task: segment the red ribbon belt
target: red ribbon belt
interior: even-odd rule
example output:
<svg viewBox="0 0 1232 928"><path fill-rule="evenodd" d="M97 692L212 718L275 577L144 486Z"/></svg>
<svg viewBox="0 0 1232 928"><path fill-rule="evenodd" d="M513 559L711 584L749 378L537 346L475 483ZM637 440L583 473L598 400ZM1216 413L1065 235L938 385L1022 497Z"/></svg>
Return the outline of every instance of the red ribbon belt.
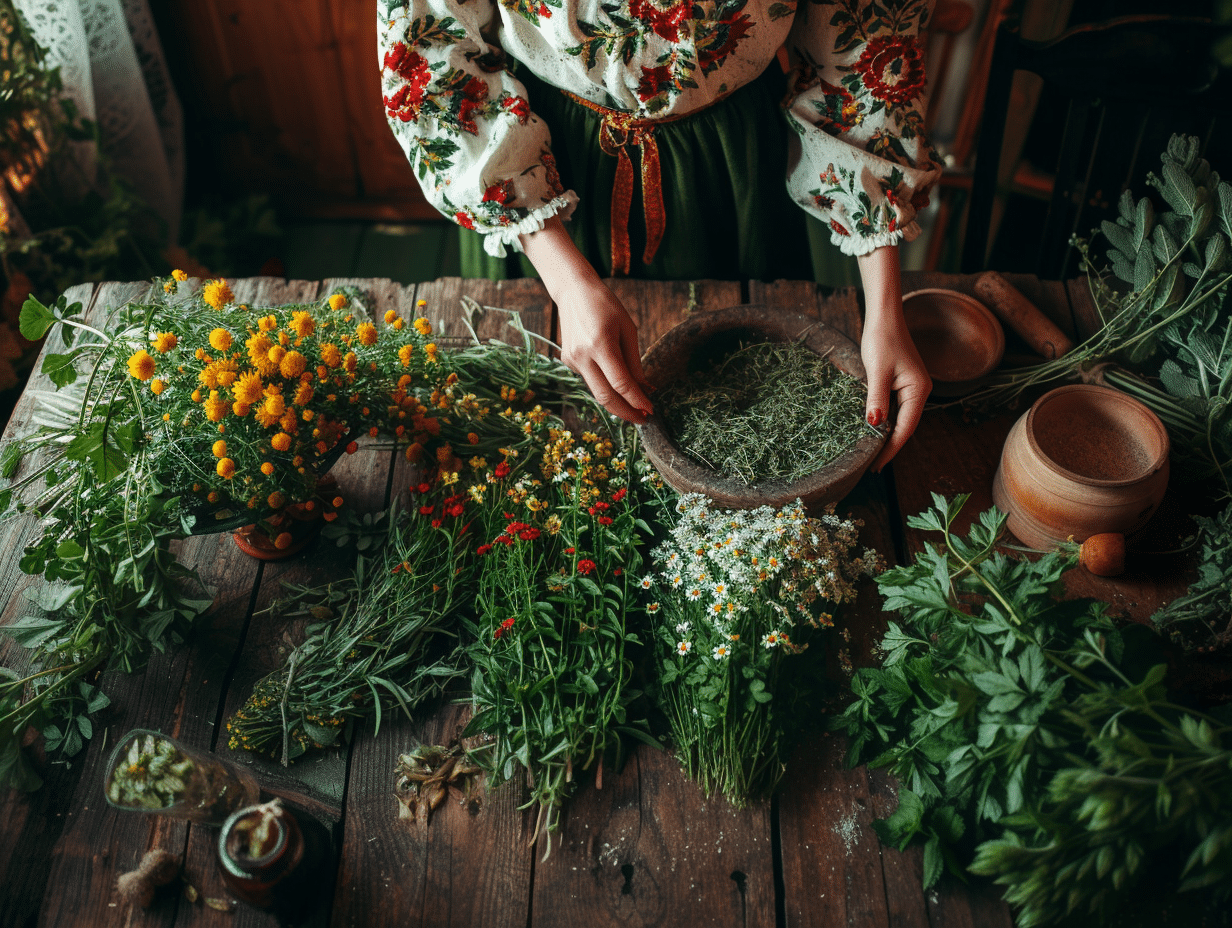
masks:
<svg viewBox="0 0 1232 928"><path fill-rule="evenodd" d="M562 91L566 96L601 116L600 147L603 152L618 159L611 206L611 262L613 276L626 276L630 273L631 257L628 224L633 195L634 173L629 148L635 146L639 151L643 209L647 235L642 260L646 265L652 262L664 234L666 218L662 192L660 158L654 135L657 125L682 117L666 117L653 120L636 117L629 113L608 109L567 91Z"/></svg>

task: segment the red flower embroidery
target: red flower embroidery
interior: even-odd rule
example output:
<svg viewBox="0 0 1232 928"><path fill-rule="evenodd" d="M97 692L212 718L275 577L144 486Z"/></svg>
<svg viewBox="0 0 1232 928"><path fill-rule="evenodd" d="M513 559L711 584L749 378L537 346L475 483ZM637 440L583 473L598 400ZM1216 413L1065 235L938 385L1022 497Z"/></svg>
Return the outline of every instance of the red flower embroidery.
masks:
<svg viewBox="0 0 1232 928"><path fill-rule="evenodd" d="M671 42L676 42L679 38L679 27L688 17L692 7L692 0L681 0L665 9L652 0L630 0L628 7L629 15L650 27L653 32Z"/></svg>
<svg viewBox="0 0 1232 928"><path fill-rule="evenodd" d="M419 110L423 103L426 87L431 77L427 60L404 44L399 42L387 52L384 58L384 67L406 82L391 96L383 98L389 118L397 118L404 122L410 122L418 118Z"/></svg>
<svg viewBox="0 0 1232 928"><path fill-rule="evenodd" d="M582 575L587 575L594 571L597 566L593 560L587 559L581 559L577 564L577 572Z"/></svg>
<svg viewBox="0 0 1232 928"><path fill-rule="evenodd" d="M463 211L459 211L455 213L455 221L462 227L473 230L475 228L473 219L469 214Z"/></svg>
<svg viewBox="0 0 1232 928"><path fill-rule="evenodd" d="M814 195L814 202L817 207L821 209L831 209L834 205L834 200L829 197L821 195Z"/></svg>
<svg viewBox="0 0 1232 928"><path fill-rule="evenodd" d="M853 69L862 76L865 85L874 97L890 103L907 103L919 96L923 91L926 79L923 52L914 36L879 36L869 41Z"/></svg>
<svg viewBox="0 0 1232 928"><path fill-rule="evenodd" d="M488 86L481 78L473 77L461 89L462 97L457 118L459 126L464 130L472 134L478 134L478 128L471 114L475 111L482 108L487 99L489 90Z"/></svg>
<svg viewBox="0 0 1232 928"><path fill-rule="evenodd" d="M749 15L745 13L733 20L725 19L719 21L718 26L723 27L716 34L724 36L721 44L714 48L698 47L698 61L704 73L708 73L721 64L723 60L734 51L739 43L752 28Z"/></svg>
<svg viewBox="0 0 1232 928"><path fill-rule="evenodd" d="M649 68L643 66L641 69L642 75L637 92L639 99L645 101L655 96L671 84L671 74L669 66L661 66Z"/></svg>
<svg viewBox="0 0 1232 928"><path fill-rule="evenodd" d="M842 236L846 236L851 235L849 231L835 220L831 219L829 224L833 231Z"/></svg>
<svg viewBox="0 0 1232 928"><path fill-rule="evenodd" d="M502 99L502 107L508 112L512 114L523 124L528 118L530 113L529 104L527 100L518 96L507 96Z"/></svg>
<svg viewBox="0 0 1232 928"><path fill-rule="evenodd" d="M512 197L512 180L507 180L490 186L485 189L482 199L483 202L494 202L502 205L507 203Z"/></svg>
<svg viewBox="0 0 1232 928"><path fill-rule="evenodd" d="M552 191L554 195L559 196L564 192L564 187L559 174L554 156L548 151L544 150L541 154L540 160L544 167L545 171L545 179L549 187Z"/></svg>

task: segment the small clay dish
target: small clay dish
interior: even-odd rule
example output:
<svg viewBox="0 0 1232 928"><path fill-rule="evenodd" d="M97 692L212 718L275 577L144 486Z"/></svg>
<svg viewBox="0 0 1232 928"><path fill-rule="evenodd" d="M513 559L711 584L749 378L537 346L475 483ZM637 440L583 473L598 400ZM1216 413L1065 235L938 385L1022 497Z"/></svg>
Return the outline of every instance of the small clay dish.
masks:
<svg viewBox="0 0 1232 928"><path fill-rule="evenodd" d="M802 340L809 349L825 357L841 371L867 381L858 346L839 331L810 316L777 307L761 305L743 305L694 314L667 332L646 351L642 361L645 374L652 386L659 390L681 377L701 369L744 344L766 341L784 343ZM671 487L681 493L700 492L724 508L745 509L766 505L779 508L798 499L812 512L838 501L853 489L885 443L885 433L869 431L850 448L820 470L794 481L767 481L754 486L706 467L689 457L674 442L663 420L656 411L640 429L647 456Z"/></svg>
<svg viewBox="0 0 1232 928"><path fill-rule="evenodd" d="M1093 384L1072 384L1045 393L1014 425L1007 438L993 485L993 502L1009 516L1008 529L1030 547L1046 549L1071 537L1079 543L1092 535L1109 532L1130 535L1144 526L1162 501L1169 477L1169 439L1163 423L1145 404L1117 390Z"/></svg>
<svg viewBox="0 0 1232 928"><path fill-rule="evenodd" d="M957 291L942 289L923 289L905 295L903 299L904 318L913 340L933 381L933 394L937 396L960 396L970 392L1001 362L1005 348L1004 330L995 315L975 298Z"/></svg>

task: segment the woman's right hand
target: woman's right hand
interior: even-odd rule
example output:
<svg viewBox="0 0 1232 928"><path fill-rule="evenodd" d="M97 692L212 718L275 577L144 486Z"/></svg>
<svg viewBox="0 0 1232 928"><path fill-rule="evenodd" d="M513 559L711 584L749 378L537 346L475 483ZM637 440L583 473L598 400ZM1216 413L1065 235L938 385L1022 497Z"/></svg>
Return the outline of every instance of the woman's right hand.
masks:
<svg viewBox="0 0 1232 928"><path fill-rule="evenodd" d="M582 376L597 401L610 412L627 421L640 424L651 414L652 406L646 394L651 388L642 371L636 325L621 303L577 249L559 219L552 217L542 230L521 236L522 248L538 272L558 310L563 363Z"/></svg>

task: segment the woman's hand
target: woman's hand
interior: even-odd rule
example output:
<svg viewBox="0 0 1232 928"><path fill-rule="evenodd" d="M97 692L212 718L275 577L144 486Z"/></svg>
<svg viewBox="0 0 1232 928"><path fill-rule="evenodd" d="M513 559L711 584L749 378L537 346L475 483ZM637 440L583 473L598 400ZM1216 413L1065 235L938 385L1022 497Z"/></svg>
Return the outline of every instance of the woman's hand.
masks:
<svg viewBox="0 0 1232 928"><path fill-rule="evenodd" d="M870 469L879 472L897 453L913 433L922 415L932 383L906 325L902 310L901 275L897 247L881 247L858 258L865 293L865 322L861 345L861 353L868 380L866 415L870 425L880 426L889 420L891 395L896 395L898 408L887 442Z"/></svg>
<svg viewBox="0 0 1232 928"><path fill-rule="evenodd" d="M646 394L650 387L642 371L636 326L623 306L577 249L559 219L552 217L541 231L521 236L524 251L536 269L558 309L563 362L583 378L597 401L609 411L623 419L638 424L643 423L653 410Z"/></svg>

